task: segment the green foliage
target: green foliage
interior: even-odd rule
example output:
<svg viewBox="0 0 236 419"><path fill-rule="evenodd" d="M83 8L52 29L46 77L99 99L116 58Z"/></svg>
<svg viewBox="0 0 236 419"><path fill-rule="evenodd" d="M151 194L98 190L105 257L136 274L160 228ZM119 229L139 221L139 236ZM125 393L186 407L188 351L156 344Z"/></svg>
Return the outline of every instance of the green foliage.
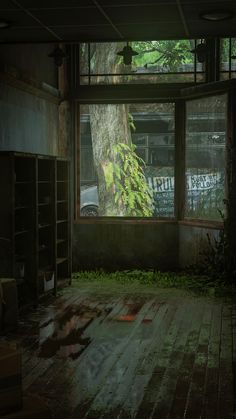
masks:
<svg viewBox="0 0 236 419"><path fill-rule="evenodd" d="M153 208L153 200L152 193L146 181L143 168L145 167L145 163L135 152L135 145L130 145L120 142L112 147L112 151L107 152L110 161L106 168L105 174L106 186L109 190L111 187L114 192L114 198L115 204L119 202L123 204L126 210L126 216L137 216L144 217L152 216Z"/></svg>
<svg viewBox="0 0 236 419"><path fill-rule="evenodd" d="M83 283L88 282L92 284L106 284L110 287L113 284L118 284L123 285L127 288L129 285L135 287L136 290L139 285L145 285L154 286L160 288L171 288L187 290L197 294L206 294L212 296L216 295L217 293L222 294L223 291L230 291L220 279L213 279L205 275L194 274L185 272L176 273L174 272L163 272L152 270L145 271L141 270L130 270L110 272L106 272L102 270L74 272L72 276L73 278L73 286L80 286L81 282Z"/></svg>
<svg viewBox="0 0 236 419"><path fill-rule="evenodd" d="M236 56L236 38L231 38L231 51L230 50L230 39L228 38L223 38L221 41L221 47L220 51L221 59L221 63L227 63L227 65L225 68L226 71L229 64L229 57L231 52L231 56ZM231 65L234 64L235 64L235 60L233 58L232 61Z"/></svg>
<svg viewBox="0 0 236 419"><path fill-rule="evenodd" d="M158 65L163 67L167 71L176 71L182 63L194 63L194 55L190 52L193 47L190 40L160 40L158 41L132 42L132 48L140 54L133 58L133 65L143 67L151 65Z"/></svg>
<svg viewBox="0 0 236 419"><path fill-rule="evenodd" d="M133 116L129 111L128 115L128 119L131 130L134 132L136 131L136 128L134 122L134 118Z"/></svg>
<svg viewBox="0 0 236 419"><path fill-rule="evenodd" d="M227 228L226 229L227 221L223 212L224 211L218 210L218 211L223 222L223 228L219 232L218 238L211 238L207 232L206 236L207 240L206 246L204 246L200 254L200 260L194 265L189 266L188 271L190 273L200 275L206 275L210 280L220 284L229 285L234 282L235 278L234 272L230 271L230 267L228 264L228 252L229 246Z"/></svg>
<svg viewBox="0 0 236 419"><path fill-rule="evenodd" d="M221 40L221 61L224 62L229 62L229 38L225 38Z"/></svg>
<svg viewBox="0 0 236 419"><path fill-rule="evenodd" d="M201 263L199 267L199 271L203 271L210 277L214 279L221 277L223 280L227 280L227 262L228 240L226 230L226 220L224 215L222 211L218 209L218 211L223 222L223 229L219 233L219 239L214 238L213 241L207 233L207 239L208 245L206 249L202 253L203 258Z"/></svg>

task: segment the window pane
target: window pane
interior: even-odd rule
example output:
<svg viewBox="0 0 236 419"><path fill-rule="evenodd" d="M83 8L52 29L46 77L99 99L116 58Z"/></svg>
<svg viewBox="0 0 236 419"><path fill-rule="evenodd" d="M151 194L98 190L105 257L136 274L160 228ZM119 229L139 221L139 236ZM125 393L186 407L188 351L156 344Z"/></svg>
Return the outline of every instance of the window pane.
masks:
<svg viewBox="0 0 236 419"><path fill-rule="evenodd" d="M134 83L169 83L202 81L204 78L204 65L196 61L196 54L191 52L201 40L160 40L158 41L132 42L128 45L138 54L132 57L132 62L128 65L124 65L123 56L119 55L127 45L123 42L81 44L80 51L80 80L81 84L103 84ZM197 73L202 76L199 79Z"/></svg>
<svg viewBox="0 0 236 419"><path fill-rule="evenodd" d="M229 62L230 40L229 38L225 38L220 40L220 70L223 72L228 72L229 70Z"/></svg>
<svg viewBox="0 0 236 419"><path fill-rule="evenodd" d="M226 80L230 78L236 78L236 38L222 38L220 44L220 79L222 80Z"/></svg>
<svg viewBox="0 0 236 419"><path fill-rule="evenodd" d="M224 199L225 189L224 185L225 181L225 149L226 127L226 95L221 95L198 100L188 101L186 111L186 217L205 219L221 219L220 212L224 210Z"/></svg>
<svg viewBox="0 0 236 419"><path fill-rule="evenodd" d="M141 104L91 105L81 106L80 157L80 183L81 187L80 202L81 216L115 216L148 217L156 216L167 217L174 217L174 155L175 151L174 118L174 104Z"/></svg>

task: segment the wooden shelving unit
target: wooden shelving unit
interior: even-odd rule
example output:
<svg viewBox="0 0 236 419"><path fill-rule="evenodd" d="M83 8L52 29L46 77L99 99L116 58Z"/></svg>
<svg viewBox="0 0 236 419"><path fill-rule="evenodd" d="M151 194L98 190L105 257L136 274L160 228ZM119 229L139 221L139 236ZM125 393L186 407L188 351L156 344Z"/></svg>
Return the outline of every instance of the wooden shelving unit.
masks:
<svg viewBox="0 0 236 419"><path fill-rule="evenodd" d="M13 171L13 177L12 200L13 204L12 209L12 248L13 256L12 274L16 279L17 283L22 286L19 289L19 296L23 301L31 296L34 300L37 295L36 285L34 280L35 274L35 266L36 262L35 253L31 250L34 248L35 238L35 208L36 200L35 191L36 169L36 160L31 156L22 156L18 154L11 155Z"/></svg>
<svg viewBox="0 0 236 419"><path fill-rule="evenodd" d="M1 195L0 218L0 277L15 277L19 287L19 295L22 302L37 301L40 296L49 291L56 292L58 283L62 284L71 277L70 213L69 198L69 164L67 160L44 156L12 152L0 152L0 185Z"/></svg>
<svg viewBox="0 0 236 419"><path fill-rule="evenodd" d="M71 276L71 264L70 233L70 229L71 223L70 223L69 188L69 168L68 161L61 159L62 160L57 159L56 164L56 266L57 286L63 285L64 281L70 280Z"/></svg>
<svg viewBox="0 0 236 419"><path fill-rule="evenodd" d="M38 295L42 294L46 291L55 290L55 285L56 279L55 275L56 271L55 266L55 159L52 158L38 157L37 162L37 182L36 186L37 194L37 239L36 243L37 261L37 279Z"/></svg>

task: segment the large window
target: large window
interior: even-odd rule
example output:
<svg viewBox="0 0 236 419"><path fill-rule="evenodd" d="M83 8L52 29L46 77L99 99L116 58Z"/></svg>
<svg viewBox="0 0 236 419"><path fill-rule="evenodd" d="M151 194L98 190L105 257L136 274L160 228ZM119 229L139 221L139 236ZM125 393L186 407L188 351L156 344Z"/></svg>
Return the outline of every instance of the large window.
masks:
<svg viewBox="0 0 236 419"><path fill-rule="evenodd" d="M225 183L225 160L226 126L226 95L221 95L197 100L188 101L186 109L186 216L192 218L217 220L221 218L220 211L224 211Z"/></svg>
<svg viewBox="0 0 236 419"><path fill-rule="evenodd" d="M91 216L174 217L174 172L175 150L175 122L174 104L169 103L161 104L119 104L83 105L80 112L81 142L80 153L81 157L80 172L80 210L81 216Z"/></svg>
<svg viewBox="0 0 236 419"><path fill-rule="evenodd" d="M133 56L132 61L130 65L124 65L122 56L118 54L127 46L124 42L112 43L91 43L81 44L80 51L80 84L107 84L130 83L170 83L205 82L205 73L204 64L197 61L195 49L202 40L192 40L166 40L138 42L132 42L128 45L138 54Z"/></svg>
<svg viewBox="0 0 236 419"><path fill-rule="evenodd" d="M179 216L190 219L205 220L220 220L225 207L226 110L227 95L222 93L215 97L211 86L211 93L207 96L208 87L197 87L197 83L205 82L205 64L199 55L198 44L204 44L204 40L167 40L136 42L84 43L80 45L80 64L79 79L78 98L80 102L80 144L79 185L80 217L135 217L145 218L152 217L163 218ZM225 38L220 41L220 54L215 54L216 68L220 64L221 79L233 78L236 74L236 38ZM134 54L129 64L123 62L122 50L128 47L132 47ZM189 99L200 92L206 91L206 97L199 99ZM176 87L176 83L188 84L195 83L194 87L184 90L182 84ZM184 101L186 104L185 147L184 143ZM138 88L134 86L114 86L114 84L144 84ZM218 92L223 92L223 85L227 87L229 83L220 82ZM212 75L210 66L206 65L208 81ZM175 196L175 183L178 187ZM150 103L155 100L160 103Z"/></svg>

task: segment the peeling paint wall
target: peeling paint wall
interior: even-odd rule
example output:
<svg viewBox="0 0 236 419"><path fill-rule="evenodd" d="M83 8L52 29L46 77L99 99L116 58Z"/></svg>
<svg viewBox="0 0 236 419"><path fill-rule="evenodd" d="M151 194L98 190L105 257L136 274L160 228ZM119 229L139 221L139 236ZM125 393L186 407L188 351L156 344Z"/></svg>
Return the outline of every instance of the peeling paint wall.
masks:
<svg viewBox="0 0 236 419"><path fill-rule="evenodd" d="M35 153L43 154L56 155L58 150L58 106L55 104L6 84L0 81L0 150L10 150Z"/></svg>
<svg viewBox="0 0 236 419"><path fill-rule="evenodd" d="M31 78L35 80L44 82L56 88L58 83L57 68L54 63L52 58L48 57L55 47L55 44L34 44L0 45L0 65L6 66L9 70L13 69L17 69L21 74L28 78Z"/></svg>
<svg viewBox="0 0 236 419"><path fill-rule="evenodd" d="M70 105L68 101L64 101L60 103L59 108L59 140L58 151L58 155L62 157L67 157L71 155L71 147L70 143L71 133L71 112Z"/></svg>
<svg viewBox="0 0 236 419"><path fill-rule="evenodd" d="M47 91L52 94L57 94L58 80L58 70L52 58L47 56L54 48L53 44L48 45L44 44L32 45L0 45L0 150L11 150L15 151L49 155L57 155L59 146L59 122L58 107L57 103L50 100L44 95L37 94L37 91Z"/></svg>

